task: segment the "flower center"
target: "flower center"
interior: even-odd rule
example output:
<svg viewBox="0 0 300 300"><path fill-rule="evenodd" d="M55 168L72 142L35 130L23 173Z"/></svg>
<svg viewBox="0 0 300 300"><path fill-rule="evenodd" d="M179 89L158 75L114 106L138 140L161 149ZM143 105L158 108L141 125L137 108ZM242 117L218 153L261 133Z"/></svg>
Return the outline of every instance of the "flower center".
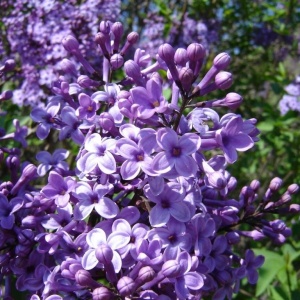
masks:
<svg viewBox="0 0 300 300"><path fill-rule="evenodd" d="M152 103L154 107L159 107L159 102L160 101L156 100Z"/></svg>
<svg viewBox="0 0 300 300"><path fill-rule="evenodd" d="M140 154L139 153L136 157L138 161L144 161L144 155Z"/></svg>
<svg viewBox="0 0 300 300"><path fill-rule="evenodd" d="M177 147L174 147L172 151L173 156L177 156L176 157L180 156L181 152L181 149Z"/></svg>

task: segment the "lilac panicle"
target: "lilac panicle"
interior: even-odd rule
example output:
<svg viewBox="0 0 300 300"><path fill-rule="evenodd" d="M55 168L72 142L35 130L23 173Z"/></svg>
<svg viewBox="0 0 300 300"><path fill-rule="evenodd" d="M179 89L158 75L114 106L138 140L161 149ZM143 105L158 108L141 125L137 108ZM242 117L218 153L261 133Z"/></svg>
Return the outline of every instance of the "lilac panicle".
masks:
<svg viewBox="0 0 300 300"><path fill-rule="evenodd" d="M256 240L268 239L277 244L283 244L292 233L280 216L300 213L300 206L290 201L299 188L297 184L291 185L282 193L283 180L274 177L261 200L260 183L256 179L236 193L239 178L233 177L226 168L228 163L234 163L238 158L237 152L251 149L257 141L259 132L254 118L246 120L233 112L220 116L218 110L219 106L234 109L243 101L240 95L229 90L222 98L202 101L202 96L218 89L220 93L232 87L232 75L227 71L231 58L226 52L216 56L206 74L200 74L208 48L198 40L185 44L180 36L180 45L160 41L155 56L140 48L132 49L140 36L134 31L123 37L125 31L121 23L104 20L95 26L94 10L86 9L98 1L85 1L80 19L71 15L80 30L83 21L90 18L94 39L87 36L80 37L66 28L63 35L53 33L51 37L63 40L63 46L76 60L62 60L59 71L64 73L51 84L52 97L43 105L34 108L30 115L37 124L37 137L42 140L50 137L54 147L58 138L65 145L71 145L72 151L66 149L42 150L36 156L38 166L22 160L20 149L3 144L10 138L26 147L27 128L22 127L16 119L13 123L16 129L11 135L1 130L0 159L9 170L7 181L0 182L0 278L7 281L6 295L10 296L8 283L12 274L16 279L16 288L27 293L33 299L92 299L133 298L170 299L231 298L239 289L240 281L246 277L251 285L258 281L257 269L263 264L263 257L254 255L252 250L240 247L240 241L245 238ZM70 3L47 3L35 8L46 24L54 6L59 16L61 7L71 8ZM205 27L183 15L182 22L195 25L197 31L208 31ZM112 12L121 2L101 0ZM52 82L50 71L44 70L39 80ZM189 39L193 28L182 28L182 35ZM0 72L10 70L9 64L4 64ZM30 66L36 65L33 56ZM133 52L133 59L126 58Z"/></svg>

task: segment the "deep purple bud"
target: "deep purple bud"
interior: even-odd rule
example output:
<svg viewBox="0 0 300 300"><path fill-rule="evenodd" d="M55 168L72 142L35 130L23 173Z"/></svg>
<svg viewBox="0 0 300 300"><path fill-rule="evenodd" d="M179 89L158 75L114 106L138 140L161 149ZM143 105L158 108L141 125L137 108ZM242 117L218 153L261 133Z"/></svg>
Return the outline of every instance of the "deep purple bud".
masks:
<svg viewBox="0 0 300 300"><path fill-rule="evenodd" d="M123 65L124 61L124 59L120 54L116 53L117 54L112 55L110 59L110 62L113 70L115 70L119 68Z"/></svg>
<svg viewBox="0 0 300 300"><path fill-rule="evenodd" d="M108 58L109 57L109 53L106 47L106 43L107 39L105 35L101 32L98 32L95 37L95 41L100 47L102 51L104 56Z"/></svg>
<svg viewBox="0 0 300 300"><path fill-rule="evenodd" d="M92 293L92 299L95 300L110 300L114 299L113 296L113 294L105 287L99 287L95 289L94 289Z"/></svg>
<svg viewBox="0 0 300 300"><path fill-rule="evenodd" d="M4 72L2 73L13 71L15 67L15 61L13 59L9 59L5 61L3 66L1 67L0 68L0 72Z"/></svg>
<svg viewBox="0 0 300 300"><path fill-rule="evenodd" d="M255 179L256 180L252 180L250 184L250 186L253 190L253 191L257 192L259 190L260 186L260 182L259 181Z"/></svg>
<svg viewBox="0 0 300 300"><path fill-rule="evenodd" d="M113 48L114 52L117 52L119 48L120 41L122 37L124 31L123 26L121 22L116 22L112 25L111 30L114 35L114 41Z"/></svg>
<svg viewBox="0 0 300 300"><path fill-rule="evenodd" d="M112 260L113 256L113 252L111 248L107 245L105 244L101 244L103 245L98 246L95 252L95 255L99 262L104 264L105 265L110 264Z"/></svg>
<svg viewBox="0 0 300 300"><path fill-rule="evenodd" d="M93 279L92 279L91 275L87 270L81 269L82 270L78 270L75 275L75 279L78 284L84 287L92 288L96 288L100 286L102 286L98 283Z"/></svg>
<svg viewBox="0 0 300 300"><path fill-rule="evenodd" d="M203 45L197 43L193 43L189 45L187 49L187 55L190 61L197 61L203 58L204 58L205 54L205 47L204 49Z"/></svg>
<svg viewBox="0 0 300 300"><path fill-rule="evenodd" d="M273 230L274 232L278 233L282 233L286 228L286 224L281 220L274 220L269 222L270 226Z"/></svg>
<svg viewBox="0 0 300 300"><path fill-rule="evenodd" d="M167 63L174 63L175 50L174 49L170 44L166 43L162 45L161 45L158 50L158 54L161 59L162 59Z"/></svg>
<svg viewBox="0 0 300 300"><path fill-rule="evenodd" d="M13 95L12 91L8 90L4 91L3 91L0 96L0 101L3 101L11 99Z"/></svg>
<svg viewBox="0 0 300 300"><path fill-rule="evenodd" d="M132 45L133 44L134 44L138 41L139 37L139 34L138 33L133 31L134 32L130 32L127 36L127 39L128 43Z"/></svg>
<svg viewBox="0 0 300 300"><path fill-rule="evenodd" d="M218 73L215 78L215 82L218 88L222 90L228 89L232 84L233 82L232 78L232 74L228 72L222 71Z"/></svg>
<svg viewBox="0 0 300 300"><path fill-rule="evenodd" d="M77 40L74 36L70 35L66 36L68 37L63 38L62 43L63 46L66 50L67 51L72 54L77 53L79 50L79 44Z"/></svg>
<svg viewBox="0 0 300 300"><path fill-rule="evenodd" d="M179 72L179 78L181 82L182 86L185 91L189 91L191 87L194 75L192 70L186 67L182 67Z"/></svg>
<svg viewBox="0 0 300 300"><path fill-rule="evenodd" d="M294 194L298 192L299 191L299 187L298 185L294 183L295 184L291 184L288 188L287 190L290 194Z"/></svg>
<svg viewBox="0 0 300 300"><path fill-rule="evenodd" d="M289 211L293 213L299 213L300 211L300 205L298 204L291 204L289 207Z"/></svg>
<svg viewBox="0 0 300 300"><path fill-rule="evenodd" d="M87 75L80 75L77 80L77 82L81 87L86 88L96 87L102 84L98 82L89 78Z"/></svg>
<svg viewBox="0 0 300 300"><path fill-rule="evenodd" d="M226 69L226 68L230 63L231 59L229 55L227 53L223 52L223 53L218 54L215 58L213 62L213 64L218 70L222 70Z"/></svg>
<svg viewBox="0 0 300 300"><path fill-rule="evenodd" d="M292 197L291 198L291 194L288 193L284 193L280 198L275 204L275 206L280 206L290 201L291 201Z"/></svg>
<svg viewBox="0 0 300 300"><path fill-rule="evenodd" d="M99 27L100 32L104 33L102 34L108 35L110 32L110 23L107 21L101 21Z"/></svg>
<svg viewBox="0 0 300 300"><path fill-rule="evenodd" d="M182 48L178 48L175 53L174 58L175 63L180 66L183 67L185 67L188 60L187 51L186 49Z"/></svg>
<svg viewBox="0 0 300 300"><path fill-rule="evenodd" d="M62 70L63 71L67 74L73 75L73 76L77 77L77 71L75 66L73 62L68 59L64 58L60 63L60 67Z"/></svg>
<svg viewBox="0 0 300 300"><path fill-rule="evenodd" d="M231 176L229 179L229 181L227 183L228 190L231 191L235 189L237 185L237 179L235 177Z"/></svg>
<svg viewBox="0 0 300 300"><path fill-rule="evenodd" d="M104 112L100 114L99 119L99 123L100 127L107 131L111 131L111 130L115 129L115 122L113 117L107 112Z"/></svg>
<svg viewBox="0 0 300 300"><path fill-rule="evenodd" d="M138 285L138 286L142 285L147 282L151 281L156 275L155 271L149 266L146 266L141 268L138 274L138 276L136 280L136 282Z"/></svg>
<svg viewBox="0 0 300 300"><path fill-rule="evenodd" d="M227 183L227 181L223 174L221 172L215 171L215 172L207 174L208 180L210 185L215 188L218 189L222 189L226 187Z"/></svg>
<svg viewBox="0 0 300 300"><path fill-rule="evenodd" d="M163 264L161 272L166 277L172 278L176 278L179 274L181 270L181 265L175 260L170 260L168 261L167 261Z"/></svg>
<svg viewBox="0 0 300 300"><path fill-rule="evenodd" d="M138 33L136 32L132 32L128 34L127 39L125 44L120 52L120 55L124 56L124 55L133 44L136 43L139 37Z"/></svg>
<svg viewBox="0 0 300 300"><path fill-rule="evenodd" d="M127 76L132 78L133 79L135 83L140 84L142 83L142 78L140 70L140 68L137 63L132 60L127 60L124 65L124 69Z"/></svg>
<svg viewBox="0 0 300 300"><path fill-rule="evenodd" d="M121 277L117 284L118 292L119 290L120 295L124 297L127 296L131 295L135 290L135 281L131 278L127 276L122 276L124 277Z"/></svg>
<svg viewBox="0 0 300 300"><path fill-rule="evenodd" d="M239 94L232 92L230 93L228 93L225 98L225 106L226 106L231 109L235 109L239 107L243 100L243 99Z"/></svg>
<svg viewBox="0 0 300 300"><path fill-rule="evenodd" d="M232 245L239 243L240 239L240 235L237 232L233 231L231 232L226 233L226 237L229 244Z"/></svg>
<svg viewBox="0 0 300 300"><path fill-rule="evenodd" d="M274 192L274 191L278 191L282 184L282 179L281 179L277 177L276 177L272 179L269 185L270 190Z"/></svg>

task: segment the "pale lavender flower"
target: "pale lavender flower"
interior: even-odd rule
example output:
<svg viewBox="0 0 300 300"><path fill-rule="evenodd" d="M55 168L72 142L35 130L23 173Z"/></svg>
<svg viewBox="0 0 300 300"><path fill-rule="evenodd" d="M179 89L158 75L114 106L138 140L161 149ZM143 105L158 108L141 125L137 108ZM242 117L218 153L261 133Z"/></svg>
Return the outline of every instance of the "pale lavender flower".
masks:
<svg viewBox="0 0 300 300"><path fill-rule="evenodd" d="M83 123L78 118L76 115L76 111L71 107L67 106L62 109L61 114L61 119L63 120L64 124L61 129L59 135L59 139L62 140L71 137L73 141L77 144L81 145L82 144L84 140L84 136L79 126Z"/></svg>
<svg viewBox="0 0 300 300"><path fill-rule="evenodd" d="M165 227L155 228L150 230L148 234L148 239L151 241L157 239L161 241L162 247L166 247L164 253L166 255L171 259L175 259L177 254L178 249L189 251L192 245L192 240L191 236L187 231L185 224L181 222L177 221L173 218L170 219Z"/></svg>
<svg viewBox="0 0 300 300"><path fill-rule="evenodd" d="M156 113L164 113L168 108L167 104L168 104L162 94L162 86L160 82L151 78L146 84L146 88L139 86L134 88L130 90L131 94L134 104L138 104L137 112L137 116L142 119L147 119L151 117Z"/></svg>
<svg viewBox="0 0 300 300"><path fill-rule="evenodd" d="M86 182L82 182L77 185L75 192L75 196L79 201L74 208L74 215L75 219L82 220L88 217L91 213L94 208L98 214L103 217L109 219L114 218L118 214L119 210L117 204L107 197L104 196L111 191L113 187L112 185L106 185L108 186L97 184L92 185Z"/></svg>
<svg viewBox="0 0 300 300"><path fill-rule="evenodd" d="M186 222L190 220L190 211L187 204L183 200L185 196L185 192L179 184L171 182L166 183L162 192L158 195L154 195L151 190L149 185L145 185L144 192L148 199L156 204L151 210L149 216L149 220L151 225L155 227L160 227L166 224L169 220L171 216L177 220L181 222Z"/></svg>
<svg viewBox="0 0 300 300"><path fill-rule="evenodd" d="M33 109L30 115L33 120L34 121L39 123L38 127L37 128L36 133L39 139L44 139L49 135L50 131L51 128L55 128L56 118L58 113L60 109L60 104L57 102L52 102L48 104L46 108L40 108L38 107Z"/></svg>
<svg viewBox="0 0 300 300"><path fill-rule="evenodd" d="M15 220L15 216L14 213L21 209L23 205L23 201L21 197L16 197L8 201L7 197L1 193L0 194L0 223L2 228L5 229L12 229L14 225Z"/></svg>
<svg viewBox="0 0 300 300"><path fill-rule="evenodd" d="M126 160L122 163L120 172L123 179L126 180L130 180L138 176L141 171L142 171L149 175L156 175L151 169L152 158L146 154L142 147L140 143L138 145L131 140L125 138L119 139L116 144L116 152Z"/></svg>
<svg viewBox="0 0 300 300"><path fill-rule="evenodd" d="M175 131L169 128L160 128L157 133L157 143L164 151L157 153L153 161L152 167L157 173L162 174L170 171L174 166L179 175L186 177L188 177L196 173L197 167L195 161L191 156L191 154L195 153L200 146L201 140L196 134L192 133L188 133L183 135L184 136L179 137Z"/></svg>
<svg viewBox="0 0 300 300"><path fill-rule="evenodd" d="M100 105L91 99L90 96L87 95L83 93L80 93L78 97L79 102L80 106L77 108L76 113L80 119L82 119L86 118L89 120L94 118L96 114L96 111L99 109Z"/></svg>
<svg viewBox="0 0 300 300"><path fill-rule="evenodd" d="M52 169L56 171L62 170L66 171L70 168L67 162L63 161L64 160L68 157L69 153L70 152L65 149L57 149L53 152L52 156L48 151L41 151L36 155L36 159L41 163L37 168L37 172L39 176L43 176L49 171Z"/></svg>
<svg viewBox="0 0 300 300"><path fill-rule="evenodd" d="M116 250L121 248L128 244L129 240L127 239L119 239L109 236L107 237L105 232L101 228L96 228L88 232L86 239L88 245L89 245L90 249L86 251L82 259L82 265L86 270L90 270L96 267L99 262L96 256L96 252L97 248L103 244L109 246L113 252L112 263L117 274L120 270L122 265L122 260L120 256Z"/></svg>
<svg viewBox="0 0 300 300"><path fill-rule="evenodd" d="M96 133L94 133L89 136L85 142L85 149L88 151L77 161L77 166L79 170L85 173L88 173L92 171L97 167L103 172L107 174L113 174L116 170L116 162L114 157L111 151L113 151L115 147L116 141L113 139L108 138L108 139L104 138L102 139L100 135Z"/></svg>
<svg viewBox="0 0 300 300"><path fill-rule="evenodd" d="M243 132L243 119L239 116L235 116L228 121L225 126L220 129L216 131L216 140L219 145L223 151L226 159L228 163L234 163L237 159L237 151L245 151L253 147L254 143L250 136Z"/></svg>
<svg viewBox="0 0 300 300"><path fill-rule="evenodd" d="M61 176L61 175L54 171L51 171L48 177L48 183L41 191L46 197L50 199L54 199L56 204L60 207L65 207L68 203L70 199L70 195L74 190L77 184L77 183L73 178L69 176L65 178Z"/></svg>

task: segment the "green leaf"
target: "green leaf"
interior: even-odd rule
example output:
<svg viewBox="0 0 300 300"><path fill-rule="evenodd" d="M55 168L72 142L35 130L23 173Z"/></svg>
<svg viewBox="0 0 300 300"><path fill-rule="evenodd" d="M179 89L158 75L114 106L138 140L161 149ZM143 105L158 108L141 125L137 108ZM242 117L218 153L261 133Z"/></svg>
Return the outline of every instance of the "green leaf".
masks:
<svg viewBox="0 0 300 300"><path fill-rule="evenodd" d="M253 249L256 255L263 255L265 258L265 262L263 266L259 269L259 274L260 274L258 282L256 288L256 296L259 296L265 292L269 286L271 282L275 279L277 274L281 269L285 268L285 262L281 255L271 251L263 249Z"/></svg>
<svg viewBox="0 0 300 300"><path fill-rule="evenodd" d="M290 295L285 290L280 287L273 287L272 284L269 288L271 292L272 298L270 299L275 300L287 300L291 299Z"/></svg>
<svg viewBox="0 0 300 300"><path fill-rule="evenodd" d="M274 129L274 125L273 122L269 121L264 121L266 122L260 122L257 127L258 127L259 130L264 131L266 132L271 131Z"/></svg>

